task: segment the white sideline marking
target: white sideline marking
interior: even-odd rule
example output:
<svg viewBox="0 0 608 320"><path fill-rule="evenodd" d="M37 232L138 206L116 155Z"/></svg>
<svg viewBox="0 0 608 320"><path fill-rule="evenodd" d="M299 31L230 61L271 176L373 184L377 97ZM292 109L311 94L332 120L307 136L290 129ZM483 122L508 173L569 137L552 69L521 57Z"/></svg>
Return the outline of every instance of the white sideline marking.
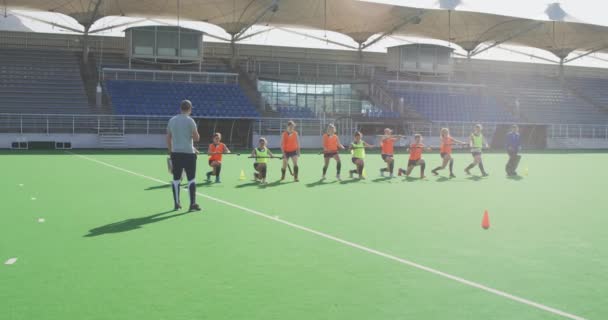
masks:
<svg viewBox="0 0 608 320"><path fill-rule="evenodd" d="M25 185L23 184L19 184L19 187L23 187Z"/></svg>
<svg viewBox="0 0 608 320"><path fill-rule="evenodd" d="M386 253L346 240L303 226L280 219L278 216L273 216L251 209L217 198L197 192L198 195L208 199L258 216L273 221L334 241L356 249L382 257L424 271L452 280L470 287L476 288L501 297L533 307L556 315L575 320L586 320L588 319L569 313L523 298L453 275ZM168 183L162 180L135 172L92 158L82 155L66 151L66 153L103 165L110 168L153 181L161 183Z"/></svg>
<svg viewBox="0 0 608 320"><path fill-rule="evenodd" d="M44 223L45 221L45 219L43 218L39 218L37 221L40 223Z"/></svg>
<svg viewBox="0 0 608 320"><path fill-rule="evenodd" d="M12 258L8 259L5 263L5 265L10 265L14 264L17 260L17 258Z"/></svg>
<svg viewBox="0 0 608 320"><path fill-rule="evenodd" d="M31 197L31 200L34 201L36 200L36 197Z"/></svg>

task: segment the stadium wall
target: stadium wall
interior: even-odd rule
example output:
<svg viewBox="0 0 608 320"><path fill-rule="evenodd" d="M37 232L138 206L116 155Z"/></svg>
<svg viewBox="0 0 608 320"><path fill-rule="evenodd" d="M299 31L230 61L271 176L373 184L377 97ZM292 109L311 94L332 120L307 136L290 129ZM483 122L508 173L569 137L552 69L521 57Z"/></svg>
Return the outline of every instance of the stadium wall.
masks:
<svg viewBox="0 0 608 320"><path fill-rule="evenodd" d="M27 141L30 142L70 142L73 149L99 149L110 148L102 143L100 141L99 135L95 134L16 134L6 133L0 135L0 149L10 149L13 142ZM580 138L547 138L547 149L556 150L591 150L608 149L608 140L604 139ZM138 149L166 149L165 134L126 134L122 144L111 148ZM320 136L316 135L300 136L301 145L303 149L321 149L322 147ZM280 146L280 135L263 135L268 141L269 148L278 149ZM440 140L436 137L425 137L424 142L427 146L437 147ZM365 140L372 144L379 145L379 140L377 137L371 138L366 136ZM257 145L257 141L262 135L254 134L251 141L252 145ZM402 141L397 142L396 146L403 147L409 143L409 140ZM342 143L346 145L350 142L350 137L342 137ZM469 137L454 137L460 140L466 141ZM499 144L494 146L497 150L503 146Z"/></svg>
<svg viewBox="0 0 608 320"><path fill-rule="evenodd" d="M50 135L42 134L0 134L0 149L10 149L13 142L25 141L30 142L70 142L73 149L99 149L110 148L100 141L99 135L95 134L54 134ZM122 144L113 148L145 149L154 148L162 149L166 147L165 134L126 134Z"/></svg>
<svg viewBox="0 0 608 320"><path fill-rule="evenodd" d="M561 150L576 149L587 149L591 150L596 149L608 149L608 140L604 139L580 138L548 138L547 145L547 149L557 149Z"/></svg>

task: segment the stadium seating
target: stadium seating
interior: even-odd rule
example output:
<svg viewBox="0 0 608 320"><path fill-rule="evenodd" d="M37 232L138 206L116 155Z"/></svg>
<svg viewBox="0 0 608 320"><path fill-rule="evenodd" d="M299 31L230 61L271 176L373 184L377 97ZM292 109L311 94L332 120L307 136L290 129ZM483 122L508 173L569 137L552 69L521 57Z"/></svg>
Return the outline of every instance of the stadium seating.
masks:
<svg viewBox="0 0 608 320"><path fill-rule="evenodd" d="M376 110L369 110L365 111L362 115L365 117L369 118L382 119L396 119L400 117L400 114L397 112L390 111L378 109L374 109Z"/></svg>
<svg viewBox="0 0 608 320"><path fill-rule="evenodd" d="M234 84L207 84L172 82L156 82L121 80L105 80L105 86L106 90L111 99L112 105L116 114L129 115L172 115L178 112L179 102L184 99L190 99L194 105L193 115L198 117L251 118L260 117L255 108L244 94L239 86Z"/></svg>
<svg viewBox="0 0 608 320"><path fill-rule="evenodd" d="M567 80L568 85L576 90L599 106L604 108L604 109L608 110L608 95L605 93L608 92L608 79L596 78L571 78Z"/></svg>
<svg viewBox="0 0 608 320"><path fill-rule="evenodd" d="M608 112L604 112L565 89L559 79L547 77L518 75L518 76L505 77L498 74L485 73L481 75L482 81L492 87L504 100L514 104L518 99L521 116L526 122L541 123L599 124L608 122Z"/></svg>
<svg viewBox="0 0 608 320"><path fill-rule="evenodd" d="M90 113L86 94L80 72L78 56L72 52L45 50L19 49L0 49L0 113L68 114L83 114Z"/></svg>
<svg viewBox="0 0 608 320"><path fill-rule="evenodd" d="M308 108L303 107L291 106L280 106L276 108L279 113L281 118L288 118L293 119L300 118L298 119L307 118L316 118L316 116L312 110Z"/></svg>
<svg viewBox="0 0 608 320"><path fill-rule="evenodd" d="M436 121L499 122L510 122L515 120L513 116L499 105L495 98L487 94L481 93L466 92L466 90L460 90L453 93L449 87L443 88L435 88L431 91L407 88L392 88L391 91L398 97L404 99L404 103L429 120Z"/></svg>

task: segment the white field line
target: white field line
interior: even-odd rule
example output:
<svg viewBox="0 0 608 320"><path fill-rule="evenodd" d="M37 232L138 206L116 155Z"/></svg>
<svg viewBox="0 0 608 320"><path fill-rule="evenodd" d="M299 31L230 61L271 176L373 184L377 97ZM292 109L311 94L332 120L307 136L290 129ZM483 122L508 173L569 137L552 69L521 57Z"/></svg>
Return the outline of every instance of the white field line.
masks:
<svg viewBox="0 0 608 320"><path fill-rule="evenodd" d="M465 285L517 302L566 318L576 320L588 320L582 317L520 297L453 275L386 253L346 240L300 225L248 208L217 198L197 192L197 195L208 199L258 216L266 219L281 223L290 227L316 235L320 237L334 241L353 248L391 260L424 271L452 280ZM167 184L167 182L159 179L128 170L93 158L70 152L66 152L79 157L94 162L116 170L153 181Z"/></svg>

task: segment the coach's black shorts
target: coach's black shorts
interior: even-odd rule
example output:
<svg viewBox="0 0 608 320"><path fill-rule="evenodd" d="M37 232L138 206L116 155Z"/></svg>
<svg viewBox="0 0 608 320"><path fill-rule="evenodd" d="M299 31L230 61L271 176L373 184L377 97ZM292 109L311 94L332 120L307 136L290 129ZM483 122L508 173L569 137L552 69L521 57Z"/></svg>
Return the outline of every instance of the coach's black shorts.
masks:
<svg viewBox="0 0 608 320"><path fill-rule="evenodd" d="M389 158L393 158L395 156L391 154L381 154L382 160L385 161Z"/></svg>
<svg viewBox="0 0 608 320"><path fill-rule="evenodd" d="M474 151L476 152L471 152L471 153L473 157L480 156L482 155L482 152L478 151Z"/></svg>
<svg viewBox="0 0 608 320"><path fill-rule="evenodd" d="M285 152L285 159L288 159L298 156L298 155L297 151L293 151L291 152Z"/></svg>
<svg viewBox="0 0 608 320"><path fill-rule="evenodd" d="M440 153L441 158L444 159L445 157L451 155L448 153L442 152L444 153Z"/></svg>
<svg viewBox="0 0 608 320"><path fill-rule="evenodd" d="M339 154L336 152L327 152L329 153L324 153L324 158L332 158L336 156L337 155Z"/></svg>
<svg viewBox="0 0 608 320"><path fill-rule="evenodd" d="M423 159L419 159L417 160L408 160L408 167L413 166L417 166L419 161Z"/></svg>
<svg viewBox="0 0 608 320"><path fill-rule="evenodd" d="M185 170L188 181L194 180L196 173L196 162L197 156L193 153L171 153L171 157L173 170L173 180L181 180L182 172Z"/></svg>
<svg viewBox="0 0 608 320"><path fill-rule="evenodd" d="M353 164L356 164L357 160L363 160L363 159L355 157L351 157L353 158L351 160Z"/></svg>

